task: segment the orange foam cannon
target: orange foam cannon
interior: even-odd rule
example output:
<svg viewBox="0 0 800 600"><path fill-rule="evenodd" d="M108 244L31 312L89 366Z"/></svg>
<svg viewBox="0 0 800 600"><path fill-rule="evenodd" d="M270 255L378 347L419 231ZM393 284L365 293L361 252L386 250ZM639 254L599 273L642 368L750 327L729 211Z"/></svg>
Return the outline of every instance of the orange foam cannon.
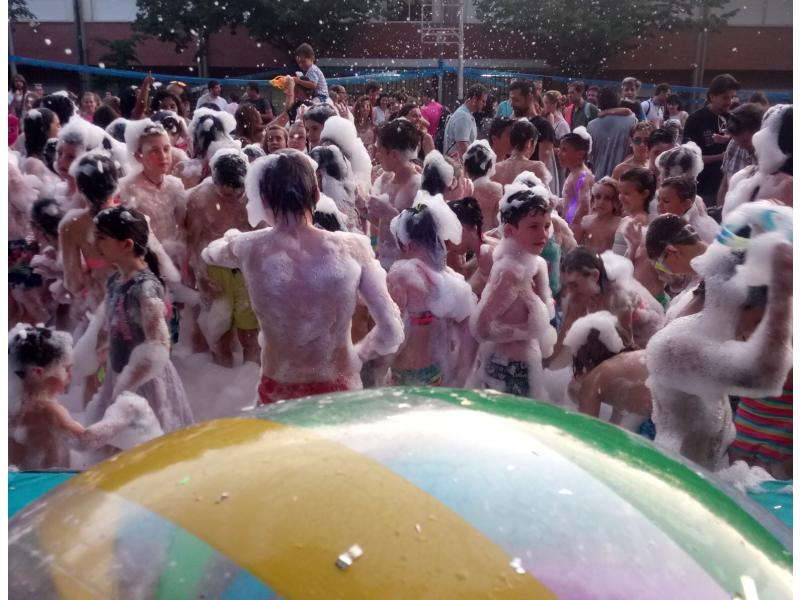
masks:
<svg viewBox="0 0 800 600"><path fill-rule="evenodd" d="M287 87L287 82L288 76L277 76L272 79L270 83L275 87L285 92Z"/></svg>

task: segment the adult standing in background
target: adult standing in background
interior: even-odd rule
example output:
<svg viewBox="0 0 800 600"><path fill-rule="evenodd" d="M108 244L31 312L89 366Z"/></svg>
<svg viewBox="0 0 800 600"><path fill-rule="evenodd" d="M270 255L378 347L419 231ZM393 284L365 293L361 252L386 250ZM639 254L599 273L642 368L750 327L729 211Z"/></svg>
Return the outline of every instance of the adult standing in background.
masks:
<svg viewBox="0 0 800 600"><path fill-rule="evenodd" d="M270 123L275 117L274 108L269 100L260 94L260 89L257 83L252 82L247 85L246 95L241 102L242 105L247 104L251 104L255 106L259 113L263 123Z"/></svg>
<svg viewBox="0 0 800 600"><path fill-rule="evenodd" d="M697 191L709 208L716 205L717 195L723 179L722 160L730 138L726 131L728 114L733 100L741 86L731 74L721 74L712 79L707 92L707 101L705 106L691 114L685 123L683 142L694 141L702 150L704 167L698 178Z"/></svg>
<svg viewBox="0 0 800 600"><path fill-rule="evenodd" d="M625 116L617 114L605 114L590 122L587 129L592 138L592 149L590 158L595 179L599 180L606 176L610 176L616 166L625 160L629 144L630 133L637 120L634 114L630 113ZM617 87L608 86L601 89L599 96L599 107L602 112L620 107L620 94Z"/></svg>
<svg viewBox="0 0 800 600"><path fill-rule="evenodd" d="M585 85L582 81L574 81L568 85L567 92L567 96L569 103L565 108L564 113L564 117L572 131L579 126L587 127L589 122L597 118L599 110L596 106L586 101L583 96Z"/></svg>
<svg viewBox="0 0 800 600"><path fill-rule="evenodd" d="M24 101L27 91L27 84L25 79L21 74L17 74L12 79L12 89L8 92L9 110L9 114L12 114L20 120L23 116Z"/></svg>
<svg viewBox="0 0 800 600"><path fill-rule="evenodd" d="M215 80L210 80L207 85L207 90L198 100L196 106L200 107L204 104L215 104L221 111L228 111L228 103L221 95L221 86L219 82Z"/></svg>
<svg viewBox="0 0 800 600"><path fill-rule="evenodd" d="M469 87L463 104L450 116L445 129L444 140L444 155L453 157L460 162L467 148L477 137L477 125L473 114L479 112L484 108L488 95L487 89L481 83Z"/></svg>
<svg viewBox="0 0 800 600"><path fill-rule="evenodd" d="M421 111L423 117L428 123L428 132L434 139L438 130L439 124L444 108L441 104L434 99L434 95L432 89L426 88L421 94L421 100L422 104Z"/></svg>

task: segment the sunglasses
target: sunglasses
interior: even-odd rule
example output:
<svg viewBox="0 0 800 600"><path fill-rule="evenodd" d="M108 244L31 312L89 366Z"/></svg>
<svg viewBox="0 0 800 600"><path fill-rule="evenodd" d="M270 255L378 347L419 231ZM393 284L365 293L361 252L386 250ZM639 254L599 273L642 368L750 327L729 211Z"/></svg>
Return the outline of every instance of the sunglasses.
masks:
<svg viewBox="0 0 800 600"><path fill-rule="evenodd" d="M646 140L645 138L635 137L632 139L632 143L637 146L642 144L646 142Z"/></svg>
<svg viewBox="0 0 800 600"><path fill-rule="evenodd" d="M665 261L667 256L667 250L666 247L664 251L655 262L654 260L654 268L658 271L667 275L673 275L672 271L665 265Z"/></svg>

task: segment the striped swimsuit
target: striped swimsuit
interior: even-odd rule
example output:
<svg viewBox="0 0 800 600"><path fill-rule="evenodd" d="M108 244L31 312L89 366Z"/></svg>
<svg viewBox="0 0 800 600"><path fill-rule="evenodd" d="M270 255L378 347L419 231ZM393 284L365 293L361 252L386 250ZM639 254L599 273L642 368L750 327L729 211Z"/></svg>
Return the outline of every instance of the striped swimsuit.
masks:
<svg viewBox="0 0 800 600"><path fill-rule="evenodd" d="M792 382L789 378L784 385L782 395L774 397L754 398L741 397L734 420L736 431L736 438L732 446L735 453L749 455L765 462L782 462L792 458Z"/></svg>

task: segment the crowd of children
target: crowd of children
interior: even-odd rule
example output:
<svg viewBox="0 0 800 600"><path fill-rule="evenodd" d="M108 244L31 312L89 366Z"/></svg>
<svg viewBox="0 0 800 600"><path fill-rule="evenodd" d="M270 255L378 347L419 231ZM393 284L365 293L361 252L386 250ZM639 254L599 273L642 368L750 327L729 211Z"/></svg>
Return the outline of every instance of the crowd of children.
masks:
<svg viewBox="0 0 800 600"><path fill-rule="evenodd" d="M419 99L383 95L373 82L351 103L343 86L328 85L310 46L302 44L295 54L300 71L277 81L287 98L280 113L253 88L232 108L214 81L194 108L180 84L156 90L150 76L128 100L125 117L86 101L79 110L64 92L36 97L28 109L15 94L12 106L23 122L21 140L9 140L9 355L15 383L10 401L11 463L20 468L69 467L69 448L91 448L100 458L127 445L120 432L137 431L141 440L193 423L193 407L170 357L178 343L228 369L241 359L261 366L254 402L267 404L313 394L387 385L421 385L484 388L567 405L640 432L711 469L723 465L727 453L785 476L791 468L791 105L766 108L750 103L730 109L739 84L727 74L713 79L705 107L681 120L665 84L642 105L626 87L600 89L596 108L580 82L571 83L566 97L525 83L511 86L510 113L482 124L488 92L475 85L451 120L429 90ZM58 401L69 385L81 385L84 411L73 417Z"/></svg>

